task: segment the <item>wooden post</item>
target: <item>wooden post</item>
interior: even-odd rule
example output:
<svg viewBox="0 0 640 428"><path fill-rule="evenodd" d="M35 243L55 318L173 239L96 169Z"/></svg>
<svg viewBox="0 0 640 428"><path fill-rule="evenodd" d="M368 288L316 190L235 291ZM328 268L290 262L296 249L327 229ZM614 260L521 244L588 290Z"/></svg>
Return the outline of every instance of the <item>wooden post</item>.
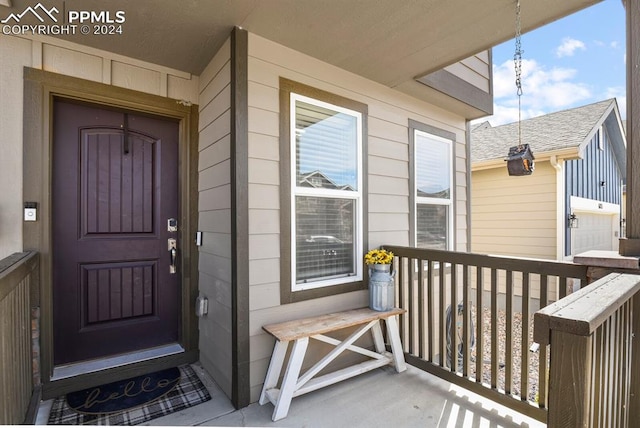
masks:
<svg viewBox="0 0 640 428"><path fill-rule="evenodd" d="M626 229L627 237L620 240L620 254L627 256L640 256L640 176L636 174L640 169L640 26L640 0L626 0L624 3L626 8L627 74L627 171L626 194Z"/></svg>
<svg viewBox="0 0 640 428"><path fill-rule="evenodd" d="M549 387L549 408L548 427L588 427L590 415L591 381L592 336L580 336L553 329L551 333L551 357Z"/></svg>

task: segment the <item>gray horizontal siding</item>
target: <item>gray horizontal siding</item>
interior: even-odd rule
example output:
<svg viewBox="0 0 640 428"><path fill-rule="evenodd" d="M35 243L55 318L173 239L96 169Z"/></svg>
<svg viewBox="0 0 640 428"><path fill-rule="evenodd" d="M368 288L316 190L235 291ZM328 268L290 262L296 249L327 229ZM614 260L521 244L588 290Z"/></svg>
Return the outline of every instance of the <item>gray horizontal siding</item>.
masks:
<svg viewBox="0 0 640 428"><path fill-rule="evenodd" d="M232 256L231 211L232 207L231 194L231 99L230 44L228 41L213 59L200 78L199 147L198 183L199 197L199 230L203 233L202 244L199 248L199 294L209 300L209 312L205 317L201 317L199 322L200 338L200 360L204 367L228 396L232 396L232 351L233 347L232 308Z"/></svg>

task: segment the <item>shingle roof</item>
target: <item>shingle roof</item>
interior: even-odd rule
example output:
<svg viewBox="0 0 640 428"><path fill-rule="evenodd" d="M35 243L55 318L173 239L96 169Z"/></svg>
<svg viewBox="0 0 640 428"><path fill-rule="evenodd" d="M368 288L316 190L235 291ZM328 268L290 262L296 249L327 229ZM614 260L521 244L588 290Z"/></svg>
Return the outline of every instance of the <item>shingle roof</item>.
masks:
<svg viewBox="0 0 640 428"><path fill-rule="evenodd" d="M534 154L578 146L585 141L595 127L603 120L603 116L615 101L615 99L610 99L577 108L552 113L542 116L521 121L522 143L529 144ZM473 128L471 134L471 154L472 162L494 159L504 158L508 152L509 148L518 144L518 122L494 127L486 126L478 126Z"/></svg>

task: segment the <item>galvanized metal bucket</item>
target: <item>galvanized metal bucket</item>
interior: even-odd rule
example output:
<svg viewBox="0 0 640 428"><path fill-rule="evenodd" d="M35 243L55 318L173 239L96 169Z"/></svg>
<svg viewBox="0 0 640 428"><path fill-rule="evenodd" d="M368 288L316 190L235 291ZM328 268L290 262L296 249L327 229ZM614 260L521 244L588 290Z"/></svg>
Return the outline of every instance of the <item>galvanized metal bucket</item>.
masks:
<svg viewBox="0 0 640 428"><path fill-rule="evenodd" d="M374 264L369 266L369 291L370 295L369 304L370 308L376 311L387 311L393 309L395 306L394 280L395 272L391 273L391 264Z"/></svg>

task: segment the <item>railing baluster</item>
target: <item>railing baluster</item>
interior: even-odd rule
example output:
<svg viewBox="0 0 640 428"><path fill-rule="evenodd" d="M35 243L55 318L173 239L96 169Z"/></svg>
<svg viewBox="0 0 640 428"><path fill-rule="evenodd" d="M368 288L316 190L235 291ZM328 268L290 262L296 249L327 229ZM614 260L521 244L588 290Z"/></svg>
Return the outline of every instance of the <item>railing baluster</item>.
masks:
<svg viewBox="0 0 640 428"><path fill-rule="evenodd" d="M463 267L463 276L462 291L463 295L462 299L463 303L463 362L462 373L464 378L468 378L469 372L470 350L471 346L470 333L470 311L469 290L470 286L469 281L469 272L470 266L465 264Z"/></svg>
<svg viewBox="0 0 640 428"><path fill-rule="evenodd" d="M521 357L520 392L522 401L528 401L529 385L529 357L528 346L530 327L529 313L530 279L529 272L522 272L522 316Z"/></svg>
<svg viewBox="0 0 640 428"><path fill-rule="evenodd" d="M399 264L398 281L400 285L398 292L398 306L404 309L408 309L405 303L404 295L406 294L404 289L405 287L405 278L406 274L405 269L405 263L406 257L399 257ZM406 352L408 349L408 343L406 339L406 333L405 329L406 325L407 314L406 312L399 316L399 329L403 344L403 348Z"/></svg>
<svg viewBox="0 0 640 428"><path fill-rule="evenodd" d="M408 362L461 386L468 385L469 389L542 421L546 419L548 357L549 348L540 348L540 366L531 377L537 376L539 407L532 406L527 402L534 392L529 378L530 362L528 347L530 343L532 305L540 297L540 306L546 305L549 286L548 274L558 278L558 296L566 296L568 280L572 278L586 280L586 267L567 263L551 261L546 262L436 250L391 246L384 246L396 254L397 274L396 280L398 305L409 311L399 320ZM519 310L519 298L522 297L522 329L514 329L514 309ZM531 294L531 285L538 283L538 275L541 283L541 296ZM461 302L462 324L459 329L458 306ZM500 330L504 321L505 337L501 338ZM451 318L447 329L447 311L449 307ZM486 323L484 319L485 305L489 311ZM519 386L521 397L512 396ZM520 363L519 374L514 368L519 359ZM504 385L501 369L504 357ZM523 275L521 294L519 278ZM446 361L449 346L450 364ZM502 297L498 294L505 294L504 307ZM461 345L461 354L458 360L458 350ZM475 339L475 349L470 345ZM504 318L500 309L505 309ZM476 287L474 296L472 286Z"/></svg>
<svg viewBox="0 0 640 428"><path fill-rule="evenodd" d="M446 276L444 263L440 260L437 261L439 268L439 317L438 315L439 323L439 337L440 365L442 367L446 367L446 299L445 276Z"/></svg>
<svg viewBox="0 0 640 428"><path fill-rule="evenodd" d="M637 368L640 367L640 293L636 293L633 298L631 304L631 326L632 330L630 336L631 347L630 352L630 362L628 366L631 369L629 385L630 389L628 397L640 397L640 369ZM629 421L640 421L640 406L634 405L629 405Z"/></svg>
<svg viewBox="0 0 640 428"><path fill-rule="evenodd" d="M612 364L610 352L604 352L604 365L605 369L604 374L604 379L602 384L603 388L602 398L605 404L603 411L603 424L610 426L609 424L611 420L610 395L610 390L609 386L611 382L611 378L612 374L611 371L613 364ZM608 318L603 325L604 343L604 349L611 350L611 330L613 322L612 318Z"/></svg>
<svg viewBox="0 0 640 428"><path fill-rule="evenodd" d="M631 339L632 335L631 331L632 319L632 302L630 301L625 304L625 315L624 330L622 339L624 342L624 352L623 359L624 375L622 379L620 379L621 384L622 396L621 404L622 410L622 422L624 426L628 426L629 420L628 421L629 409L629 392L628 383L630 380L630 361Z"/></svg>
<svg viewBox="0 0 640 428"><path fill-rule="evenodd" d="M428 322L428 361L434 362L435 352L434 354L435 342L435 335L437 331L436 327L434 324L434 286L433 282L434 276L434 264L433 260L429 260L428 263L427 292L427 304L428 310L427 314Z"/></svg>
<svg viewBox="0 0 640 428"><path fill-rule="evenodd" d="M538 405L541 407L546 407L547 383L547 346L542 346L539 350L538 360L539 364L538 371L538 386L537 390L538 394ZM548 275L541 275L540 280L540 308L546 307L548 303ZM524 347L523 348L523 352L528 352Z"/></svg>
<svg viewBox="0 0 640 428"><path fill-rule="evenodd" d="M450 311L450 317L449 334L450 339L448 342L450 349L451 371L456 373L458 370L458 345L459 341L458 337L457 320L458 311L457 304L458 299L457 296L457 264L451 264L451 288Z"/></svg>
<svg viewBox="0 0 640 428"><path fill-rule="evenodd" d="M624 306L618 310L616 328L614 339L615 368L614 371L617 375L613 377L613 418L614 426L619 426L620 415L619 411L620 407L620 375L622 371L621 360L622 353L621 340L621 334L623 330L622 323L624 318L623 313Z"/></svg>
<svg viewBox="0 0 640 428"><path fill-rule="evenodd" d="M601 422L601 410L604 397L602 395L602 382L603 372L602 374L603 363L602 358L605 347L603 346L604 340L601 327L594 333L593 342L594 347L593 358L592 381L594 385L600 385L600 387L592 388L591 398L592 414L591 418L595 425L595 426L599 426Z"/></svg>
<svg viewBox="0 0 640 428"><path fill-rule="evenodd" d="M558 296L559 296L558 300L563 298L566 297L567 293L567 289L569 285L569 278L565 277L559 277L558 280Z"/></svg>
<svg viewBox="0 0 640 428"><path fill-rule="evenodd" d="M32 326L31 311L33 292L38 286L37 278L39 266L38 256L34 253L25 252L15 254L0 260L0 425L13 425L23 423L27 414L34 387L34 382L32 360L33 356L31 348L32 338Z"/></svg>
<svg viewBox="0 0 640 428"><path fill-rule="evenodd" d="M483 290L484 286L483 275L483 270L481 266L478 266L476 273L476 283L476 329L477 330L476 337L476 382L481 383L483 382L483 354L484 350L483 348L484 338L483 334L484 326L482 321L483 317Z"/></svg>
<svg viewBox="0 0 640 428"><path fill-rule="evenodd" d="M493 268L491 271L490 283L491 291L491 354L490 366L491 374L491 389L497 389L498 379L498 361L498 310L497 297L498 293L497 276L497 269Z"/></svg>
<svg viewBox="0 0 640 428"><path fill-rule="evenodd" d="M421 258L417 260L418 266L418 340L419 352L418 354L421 359L425 359L425 331L425 306L424 302L425 298L424 287L424 262Z"/></svg>
<svg viewBox="0 0 640 428"><path fill-rule="evenodd" d="M409 258L408 261L409 266L408 283L408 312L409 316L408 321L409 349L410 354L416 354L416 349L414 324L416 320L415 311L416 302L415 301L414 284L415 276L416 260L413 258Z"/></svg>
<svg viewBox="0 0 640 428"><path fill-rule="evenodd" d="M513 271L507 269L506 274L506 287L505 291L506 295L505 310L506 311L505 324L505 393L510 396L512 389L512 379L513 363L512 359L513 353Z"/></svg>

